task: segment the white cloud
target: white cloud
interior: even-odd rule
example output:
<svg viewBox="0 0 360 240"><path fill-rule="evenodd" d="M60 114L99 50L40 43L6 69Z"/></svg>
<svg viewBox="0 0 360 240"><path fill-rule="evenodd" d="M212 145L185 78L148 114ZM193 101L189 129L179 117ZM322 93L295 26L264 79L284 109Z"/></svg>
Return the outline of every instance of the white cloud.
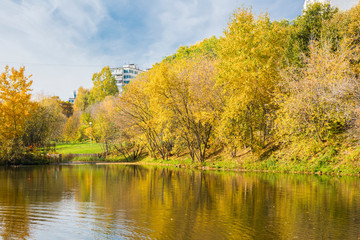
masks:
<svg viewBox="0 0 360 240"><path fill-rule="evenodd" d="M71 96L72 92L80 86L90 87L92 74L100 70L103 65L117 66L127 63L136 63L144 68L149 67L156 62L161 61L163 57L173 54L179 46L193 44L213 35L221 36L235 8L243 6L247 7L253 5L254 13L269 11L272 19L289 18L301 13L302 3L296 0L277 0L273 1L263 0L155 0L55 0L3 0L0 9L0 72L5 64L12 66L25 65L28 73L33 75L35 91L58 95L64 99Z"/></svg>
<svg viewBox="0 0 360 240"><path fill-rule="evenodd" d="M331 0L331 4L332 4L339 7L339 9L343 10L347 10L356 5L359 1L360 0Z"/></svg>
<svg viewBox="0 0 360 240"><path fill-rule="evenodd" d="M211 37L213 35L220 36L232 13L237 6L235 1L229 0L224 0L220 1L216 0L208 1L204 0L192 1L177 1L159 0L156 5L160 7L153 13L156 17L153 21L155 27L161 29L158 32L158 39L149 45L148 49L144 54L146 64L151 66L156 61L160 61L164 57L173 54L180 45L186 45L193 44L205 38Z"/></svg>
<svg viewBox="0 0 360 240"><path fill-rule="evenodd" d="M13 66L25 65L28 74L32 73L34 82L33 87L36 91L41 91L51 94L58 94L65 99L67 90L71 96L72 89L77 89L79 85L86 84L89 80L90 71L94 73L94 68L83 68L73 69L63 66L76 64L87 65L93 65L96 61L88 58L88 50L85 45L81 45L90 36L96 33L98 24L106 15L106 11L101 7L100 2L96 0L76 1L67 0L55 1L39 1L39 0L16 2L9 0L4 0L0 9L0 31L1 35L0 54L1 71L5 64ZM73 81L75 75L78 82Z"/></svg>

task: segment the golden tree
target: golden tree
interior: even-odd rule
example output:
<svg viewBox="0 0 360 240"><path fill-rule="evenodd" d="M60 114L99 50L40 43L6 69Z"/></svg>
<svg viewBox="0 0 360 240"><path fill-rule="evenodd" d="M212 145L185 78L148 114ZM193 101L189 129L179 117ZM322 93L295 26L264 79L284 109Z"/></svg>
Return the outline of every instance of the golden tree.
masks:
<svg viewBox="0 0 360 240"><path fill-rule="evenodd" d="M152 157L156 157L159 153L162 159L168 159L168 141L164 138L163 127L157 123L157 113L152 110L151 103L154 100L151 93L149 93L149 82L154 70L152 70L140 75L134 80L126 86L124 93L120 98L118 104L119 112L123 123L122 132L138 132L141 134L137 138L147 143L146 146Z"/></svg>
<svg viewBox="0 0 360 240"><path fill-rule="evenodd" d="M21 149L21 138L24 133L24 126L25 120L30 116L35 105L31 100L31 88L32 82L29 78L32 76L25 77L25 67L22 67L18 70L6 66L4 71L0 77L0 123L1 121L0 130L0 140L2 153L7 155L8 160L16 160L22 154Z"/></svg>
<svg viewBox="0 0 360 240"><path fill-rule="evenodd" d="M218 84L223 86L226 103L222 121L222 135L225 142L231 145L236 149L239 145L244 145L254 151L264 146L269 135L271 124L271 115L274 109L272 105L275 88L280 79L279 70L284 51L286 36L286 29L283 25L276 22L271 22L267 14L261 15L256 19L250 9L240 9L235 12L231 21L228 27L224 32L225 36L220 40L218 54L219 54L218 71Z"/></svg>
<svg viewBox="0 0 360 240"><path fill-rule="evenodd" d="M174 61L170 64L166 62L162 62L154 71L149 87L149 95L151 94L153 112L157 112L156 119L157 123L156 126L164 128L163 138L171 140L177 140L188 148L191 158L200 162L205 162L212 137L221 112L220 90L215 84L215 61L204 57L189 59L181 59Z"/></svg>
<svg viewBox="0 0 360 240"><path fill-rule="evenodd" d="M347 128L348 126L356 116L356 112L359 105L360 95L360 85L358 79L352 69L350 61L355 50L348 47L345 40L334 53L331 49L331 43L323 42L325 43L313 42L310 46L310 56L305 58L305 66L300 69L286 69L283 73L283 82L280 89L282 89L278 97L279 104L281 108L278 112L277 127L277 131L282 137L287 136L297 136L301 135L314 136L317 141L326 141L328 137L341 131Z"/></svg>

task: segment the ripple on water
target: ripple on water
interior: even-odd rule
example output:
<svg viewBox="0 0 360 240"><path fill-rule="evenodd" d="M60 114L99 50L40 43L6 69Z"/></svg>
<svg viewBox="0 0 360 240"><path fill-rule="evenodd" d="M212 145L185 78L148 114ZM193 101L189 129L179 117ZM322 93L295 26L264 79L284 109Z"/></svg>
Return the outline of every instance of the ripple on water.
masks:
<svg viewBox="0 0 360 240"><path fill-rule="evenodd" d="M51 166L39 168L14 169L10 172L0 170L0 238L7 239L293 239L357 239L360 232L360 182L357 178L346 180L324 177L282 175L219 173L207 173L195 171L137 167L133 166L113 166L97 166L65 167ZM57 178L53 178L55 170Z"/></svg>

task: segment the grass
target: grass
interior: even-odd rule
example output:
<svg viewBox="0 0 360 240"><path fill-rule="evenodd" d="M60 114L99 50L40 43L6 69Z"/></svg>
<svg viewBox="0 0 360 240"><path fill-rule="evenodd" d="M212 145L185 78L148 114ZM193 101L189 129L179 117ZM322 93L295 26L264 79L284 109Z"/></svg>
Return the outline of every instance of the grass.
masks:
<svg viewBox="0 0 360 240"><path fill-rule="evenodd" d="M138 163L149 164L155 164L178 167L210 169L215 170L223 170L230 169L250 171L265 171L303 173L336 174L355 175L360 174L360 148L357 144L348 146L345 141L338 141L323 143L319 143L310 139L305 139L276 149L264 157L261 155L258 156L250 153L245 154L240 157L233 159L223 153L208 160L202 163L196 162L192 162L188 156L177 158L173 157L168 160L154 159L148 156L139 160ZM101 143L87 143L69 143L57 144L56 151L61 154L77 154L102 153ZM122 156L110 155L99 161L112 162L126 162ZM99 160L89 157L77 156L71 161L82 161L86 162Z"/></svg>
<svg viewBox="0 0 360 240"><path fill-rule="evenodd" d="M93 142L92 144L88 142L83 142L85 143L57 143L56 146L56 152L60 154L87 154L100 153L102 152L101 143L95 143Z"/></svg>

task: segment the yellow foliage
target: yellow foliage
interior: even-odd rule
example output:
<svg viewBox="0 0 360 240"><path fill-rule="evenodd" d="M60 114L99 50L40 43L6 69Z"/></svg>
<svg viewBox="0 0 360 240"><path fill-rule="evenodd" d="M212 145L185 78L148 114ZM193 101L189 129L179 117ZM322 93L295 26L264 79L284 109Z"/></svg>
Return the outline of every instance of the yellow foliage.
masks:
<svg viewBox="0 0 360 240"><path fill-rule="evenodd" d="M273 100L274 92L280 79L279 71L284 53L286 40L286 29L283 25L276 22L271 22L267 14L260 15L257 19L249 9L238 9L234 14L232 19L224 33L225 36L220 40L218 70L218 84L224 87L224 97L226 104L222 122L222 126L223 138L226 142L237 145L244 144L254 150L259 147L264 146L268 133L271 122L270 114L274 111Z"/></svg>
<svg viewBox="0 0 360 240"><path fill-rule="evenodd" d="M35 107L35 105L31 100L30 88L33 82L30 79L31 75L27 77L24 75L25 67L22 67L18 70L6 66L5 71L1 74L0 79L0 141L13 140L22 136L24 132L24 123L26 119L31 115L32 111Z"/></svg>
<svg viewBox="0 0 360 240"><path fill-rule="evenodd" d="M319 141L323 141L332 134L342 130L356 117L356 109L359 104L360 90L360 85L358 80L352 71L350 63L350 59L354 50L349 48L344 42L339 47L337 51L333 52L329 43L317 43L313 42L310 46L310 56L305 59L305 66L301 69L295 69L291 68L284 70L283 75L284 82L281 86L281 91L278 96L278 101L280 105L280 110L278 111L277 130L280 136L284 137L290 135L296 136L300 134L313 135Z"/></svg>
<svg viewBox="0 0 360 240"><path fill-rule="evenodd" d="M188 149L193 160L204 161L206 156L206 151L209 146L211 138L216 125L219 119L221 108L220 93L219 89L215 84L215 60L209 59L205 57L200 56L192 59L184 58L175 60L170 63L165 61L154 67L150 75L150 80L147 91L150 97L151 109L157 113L155 126L162 128L163 136L166 140L171 140L183 143Z"/></svg>

